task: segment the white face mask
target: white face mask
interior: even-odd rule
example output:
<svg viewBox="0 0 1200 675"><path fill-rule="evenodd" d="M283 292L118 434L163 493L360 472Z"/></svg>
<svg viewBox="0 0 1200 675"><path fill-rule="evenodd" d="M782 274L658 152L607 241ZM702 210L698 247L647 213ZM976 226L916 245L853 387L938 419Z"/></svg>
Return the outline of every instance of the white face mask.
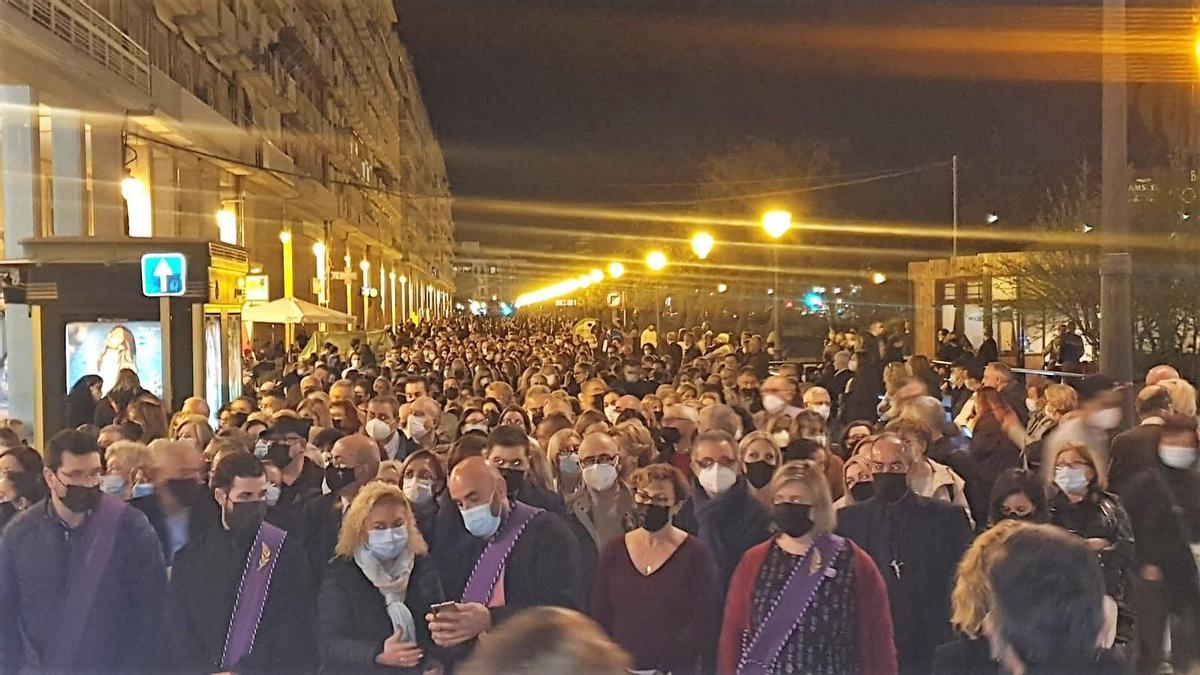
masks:
<svg viewBox="0 0 1200 675"><path fill-rule="evenodd" d="M588 466L582 470L582 479L587 486L594 491L601 492L608 490L615 483L617 476L617 470L615 466L605 463Z"/></svg>
<svg viewBox="0 0 1200 675"><path fill-rule="evenodd" d="M410 438L416 439L425 437L429 432L427 427L425 418L414 415L409 417L407 428Z"/></svg>
<svg viewBox="0 0 1200 675"><path fill-rule="evenodd" d="M783 398L773 394L767 394L762 399L762 404L764 409L767 413L772 415L777 414L786 408L786 402Z"/></svg>
<svg viewBox="0 0 1200 675"><path fill-rule="evenodd" d="M1159 455L1161 460L1166 466L1177 469L1185 469L1190 468L1195 465L1197 454L1197 450L1189 446L1162 445L1159 449Z"/></svg>
<svg viewBox="0 0 1200 675"><path fill-rule="evenodd" d="M732 469L716 464L701 470L697 476L699 482L710 497L715 497L725 493L733 486L736 481L737 475Z"/></svg>
<svg viewBox="0 0 1200 675"><path fill-rule="evenodd" d="M787 447L790 442L790 434L785 430L781 431L777 431L773 433L772 437L775 444L781 450Z"/></svg>
<svg viewBox="0 0 1200 675"><path fill-rule="evenodd" d="M1118 408L1106 408L1092 413L1088 419L1089 424L1095 428L1107 431L1116 428L1120 423L1122 419L1122 411Z"/></svg>
<svg viewBox="0 0 1200 675"><path fill-rule="evenodd" d="M604 407L604 413L609 422L616 425L619 412L615 405L610 405Z"/></svg>
<svg viewBox="0 0 1200 675"><path fill-rule="evenodd" d="M1080 495L1085 491L1089 483L1085 471L1080 468L1063 466L1055 468L1055 475L1054 482L1063 492L1069 495Z"/></svg>
<svg viewBox="0 0 1200 675"><path fill-rule="evenodd" d="M382 443L388 440L394 432L388 424L378 419L372 418L366 422L365 429L367 435L376 441Z"/></svg>
<svg viewBox="0 0 1200 675"><path fill-rule="evenodd" d="M811 409L819 414L823 419L828 420L831 413L831 404L815 404Z"/></svg>
<svg viewBox="0 0 1200 675"><path fill-rule="evenodd" d="M477 431L481 432L485 435L489 433L489 429L487 423L477 423L473 424L466 424L461 427L461 433L465 433L471 431Z"/></svg>
<svg viewBox="0 0 1200 675"><path fill-rule="evenodd" d="M1039 407L1037 400L1033 399L1026 399L1027 410L1032 413L1038 411Z"/></svg>
<svg viewBox="0 0 1200 675"><path fill-rule="evenodd" d="M851 361L848 365L848 370L853 373L853 372L857 372L858 368L858 361Z"/></svg>
<svg viewBox="0 0 1200 675"><path fill-rule="evenodd" d="M406 478L403 482L403 491L407 499L414 505L422 505L430 501L433 495L433 480L414 478Z"/></svg>

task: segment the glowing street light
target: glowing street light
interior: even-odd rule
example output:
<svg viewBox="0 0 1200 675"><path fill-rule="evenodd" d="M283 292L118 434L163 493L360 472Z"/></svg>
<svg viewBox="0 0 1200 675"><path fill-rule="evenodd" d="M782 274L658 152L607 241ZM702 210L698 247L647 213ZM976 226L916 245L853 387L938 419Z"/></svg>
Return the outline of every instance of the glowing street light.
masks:
<svg viewBox="0 0 1200 675"><path fill-rule="evenodd" d="M666 255L661 251L655 250L648 253L645 261L647 266L651 271L658 272L662 271L667 266L668 262Z"/></svg>
<svg viewBox="0 0 1200 675"><path fill-rule="evenodd" d="M764 214L762 218L762 226L765 232L772 238L778 240L792 228L792 217L790 212L779 210L773 210Z"/></svg>
<svg viewBox="0 0 1200 675"><path fill-rule="evenodd" d="M728 285L725 283L719 283L717 286L717 292L723 294L728 291Z"/></svg>
<svg viewBox="0 0 1200 675"><path fill-rule="evenodd" d="M691 244L693 251L697 257L702 260L706 259L716 244L713 236L706 232L699 232L692 237Z"/></svg>
<svg viewBox="0 0 1200 675"><path fill-rule="evenodd" d="M615 279L622 277L625 272L625 268L623 264L619 262L611 262L608 266L608 272L609 276Z"/></svg>
<svg viewBox="0 0 1200 675"><path fill-rule="evenodd" d="M279 235L279 239L281 243L286 244L290 244L292 241L292 232L289 230L282 230Z"/></svg>
<svg viewBox="0 0 1200 675"><path fill-rule="evenodd" d="M592 269L590 272L590 278L593 283L600 283L604 278L603 272L599 269Z"/></svg>
<svg viewBox="0 0 1200 675"><path fill-rule="evenodd" d="M872 284L879 285L884 283L889 279L884 273L880 272L874 272L871 277Z"/></svg>

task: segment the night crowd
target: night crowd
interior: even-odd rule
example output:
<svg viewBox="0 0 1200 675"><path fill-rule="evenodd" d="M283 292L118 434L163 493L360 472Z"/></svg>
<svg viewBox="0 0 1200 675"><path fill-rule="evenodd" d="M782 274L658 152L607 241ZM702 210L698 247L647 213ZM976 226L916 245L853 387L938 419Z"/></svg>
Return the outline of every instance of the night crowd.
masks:
<svg viewBox="0 0 1200 675"><path fill-rule="evenodd" d="M1133 673L1188 672L1200 668L1200 497L1196 391L1169 366L1154 367L1132 397L1136 420L1123 420L1122 389L1106 376L1022 377L997 359L990 336L978 349L943 331L933 359L914 352L910 336L880 325L829 334L822 364L773 363L770 336L716 333L706 325L676 332L582 323L464 317L407 327L376 351L358 340L302 359L275 349L259 354L244 395L217 411L194 397L172 412L126 369L112 382L84 376L67 397L68 426L35 451L15 421L0 430L0 672L307 673ZM1064 325L1047 364L1078 371L1082 340Z"/></svg>

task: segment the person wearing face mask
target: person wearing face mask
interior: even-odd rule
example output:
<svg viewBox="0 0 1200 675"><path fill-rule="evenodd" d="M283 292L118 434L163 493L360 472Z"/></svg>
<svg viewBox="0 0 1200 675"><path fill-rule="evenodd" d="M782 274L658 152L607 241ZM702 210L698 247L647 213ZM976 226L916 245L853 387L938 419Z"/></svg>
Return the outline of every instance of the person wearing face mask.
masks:
<svg viewBox="0 0 1200 675"><path fill-rule="evenodd" d="M839 421L845 423L853 420L864 419L873 420L878 418L877 406L884 389L882 370L877 356L872 356L869 351L859 350L852 355L847 366L852 375L846 386L839 408Z"/></svg>
<svg viewBox="0 0 1200 675"><path fill-rule="evenodd" d="M103 473L100 452L95 440L79 431L65 430L52 437L46 449L42 474L50 494L48 499L18 514L6 527L0 541L0 597L7 619L0 623L0 670L7 672L154 672L161 654L161 620L166 592L166 570L160 543L144 515L120 499L100 492L99 485Z"/></svg>
<svg viewBox="0 0 1200 675"><path fill-rule="evenodd" d="M582 487L581 469L578 454L578 449L582 439L581 434L570 428L557 431L549 440L547 444L547 456L555 483L557 492L565 500Z"/></svg>
<svg viewBox="0 0 1200 675"><path fill-rule="evenodd" d="M1123 484L1141 471L1158 463L1158 447L1163 416L1172 412L1171 398L1166 388L1156 385L1144 387L1134 400L1134 410L1140 424L1114 436L1111 448L1111 464L1109 472L1109 482L1114 492L1120 494Z"/></svg>
<svg viewBox="0 0 1200 675"><path fill-rule="evenodd" d="M396 398L389 396L373 398L367 405L366 420L363 430L367 436L378 443L385 458L395 460L403 460L408 453L412 443L406 435L401 433L401 404Z"/></svg>
<svg viewBox="0 0 1200 675"><path fill-rule="evenodd" d="M826 432L831 438L839 435L840 427L836 425L836 417L834 417L833 401L829 391L820 386L813 386L804 392L803 399L804 409L814 412L820 417L826 427Z"/></svg>
<svg viewBox="0 0 1200 675"><path fill-rule="evenodd" d="M407 433L402 441L404 446L403 451L405 456L420 450L434 451L441 443L439 432L442 418L442 410L440 404L430 396L424 396L411 403L411 410L406 423L406 429Z"/></svg>
<svg viewBox="0 0 1200 675"><path fill-rule="evenodd" d="M659 445L672 452L666 457L660 456L659 461L664 461L678 468L690 479L692 475L692 467L691 454L698 431L699 413L694 407L680 404L665 405L660 432L660 436L668 442Z"/></svg>
<svg viewBox="0 0 1200 675"><path fill-rule="evenodd" d="M1200 613L1200 586L1193 552L1200 549L1200 474L1196 472L1198 452L1196 418L1173 414L1163 415L1156 465L1143 470L1126 482L1120 495L1132 523L1136 555L1135 595L1139 650L1137 665L1139 672L1149 672L1164 664L1163 632L1170 628L1171 662L1175 672L1188 672L1199 663L1196 620Z"/></svg>
<svg viewBox="0 0 1200 675"><path fill-rule="evenodd" d="M417 520L417 525L431 551L436 544L435 525L441 506L446 484L446 471L439 457L430 451L421 450L409 456L399 468L400 481L399 485L408 501Z"/></svg>
<svg viewBox="0 0 1200 675"><path fill-rule="evenodd" d="M154 487L152 494L130 500L129 504L144 513L161 540L164 557L170 563L178 551L193 537L219 524L219 508L205 486L205 467L202 451L191 442L169 441L162 440L152 443L150 448L151 462L149 475Z"/></svg>
<svg viewBox="0 0 1200 675"><path fill-rule="evenodd" d="M770 435L762 431L754 431L742 438L739 444L739 452L741 464L741 472L746 476L750 493L764 505L769 508L771 504L768 485L777 467L783 464L781 450Z"/></svg>
<svg viewBox="0 0 1200 675"><path fill-rule="evenodd" d="M713 609L719 602L712 555L700 540L672 524L689 494L688 482L681 472L668 465L658 464L638 469L630 479L630 489L634 491L636 528L609 542L602 551L592 593L591 614L612 639L632 656L634 670L683 673L711 671L711 646L719 626Z"/></svg>
<svg viewBox="0 0 1200 675"><path fill-rule="evenodd" d="M896 674L897 662L887 588L875 563L855 542L833 533L837 520L823 472L811 461L785 463L771 480L772 519L777 535L747 551L736 570L727 597L720 640L717 672L723 675L745 672L854 672Z"/></svg>
<svg viewBox="0 0 1200 675"><path fill-rule="evenodd" d="M177 554L172 569L167 601L167 639L170 668L179 672L262 672L305 669L316 663L309 626L311 590L307 559L300 539L265 521L268 484L262 461L246 453L236 452L224 456L214 468L211 483L215 500L221 510L219 525L196 536Z"/></svg>
<svg viewBox="0 0 1200 675"><path fill-rule="evenodd" d="M150 450L144 445L130 441L118 441L111 444L104 452L107 472L100 483L102 492L127 500L149 494L153 489L147 478L151 461Z"/></svg>
<svg viewBox="0 0 1200 675"><path fill-rule="evenodd" d="M344 673L430 672L445 658L432 640L426 618L432 606L448 600L407 498L397 486L375 482L360 490L347 510L332 560L323 580L316 610L322 671Z"/></svg>
<svg viewBox="0 0 1200 675"><path fill-rule="evenodd" d="M846 461L844 468L844 481L845 491L842 497L834 502L834 507L839 510L853 504L868 501L874 494L873 477L868 459L862 455L855 455Z"/></svg>
<svg viewBox="0 0 1200 675"><path fill-rule="evenodd" d="M1040 466L1045 484L1053 482L1053 459L1064 444L1071 441L1082 442L1094 451L1104 464L1110 463L1110 449L1112 436L1122 423L1122 397L1116 386L1116 382L1106 375L1090 375L1072 382L1077 394L1078 406L1073 414L1064 417L1055 430L1045 436L1042 446L1042 460Z"/></svg>
<svg viewBox="0 0 1200 675"><path fill-rule="evenodd" d="M458 437L460 438L464 435L470 433L480 434L486 436L490 431L490 426L486 415L480 408L468 408L463 412L458 430Z"/></svg>
<svg viewBox="0 0 1200 675"><path fill-rule="evenodd" d="M507 495L510 501L519 501L534 507L547 510L561 516L566 516L565 502L562 497L541 485L533 463L532 452L541 452L531 447L530 439L517 426L503 425L494 429L489 437L485 458L498 469L507 486Z"/></svg>
<svg viewBox="0 0 1200 675"><path fill-rule="evenodd" d="M789 378L777 376L763 378L760 389L763 412L763 418L784 415L793 419L801 409L794 404L797 387L795 382ZM761 422L758 428L762 428Z"/></svg>
<svg viewBox="0 0 1200 675"><path fill-rule="evenodd" d="M1035 523L1044 523L1049 521L1046 490L1038 473L1027 469L1018 468L1007 470L1000 475L995 482L990 496L989 527L1006 520L1012 520Z"/></svg>
<svg viewBox="0 0 1200 675"><path fill-rule="evenodd" d="M323 493L310 499L305 503L301 516L301 529L309 554L309 565L313 575L318 577L324 572L326 564L332 557L344 513L359 490L376 477L381 460L378 445L370 439L360 434L341 438L333 446L324 474Z"/></svg>
<svg viewBox="0 0 1200 675"><path fill-rule="evenodd" d="M634 499L631 491L620 479L619 466L621 455L617 442L608 433L596 432L584 437L579 447L578 456L583 486L566 500L567 521L578 541L583 565L584 588L591 588L598 554L611 542L637 527Z"/></svg>
<svg viewBox="0 0 1200 675"><path fill-rule="evenodd" d="M676 521L680 528L696 536L707 545L717 564L718 589L722 597L735 568L745 551L765 540L769 534L770 517L765 506L751 494L746 476L740 473L741 463L736 442L726 433L718 431L697 436L691 455L693 477L692 495L683 505Z"/></svg>
<svg viewBox="0 0 1200 675"><path fill-rule="evenodd" d="M918 496L908 487L908 475L915 460L910 449L897 434L886 432L860 445L860 451L870 460L874 493L871 499L842 508L838 513L838 533L856 542L871 556L887 584L900 671L907 673L928 673L935 649L950 639L948 608L954 571L971 538L971 530L965 509L951 504Z"/></svg>
<svg viewBox="0 0 1200 675"><path fill-rule="evenodd" d="M440 543L434 553L447 597L458 600L454 605L426 615L434 643L445 648L471 643L482 633L492 629L523 609L541 605L579 609L583 604L583 589L579 574L580 556L577 543L569 528L560 516L509 499L504 479L495 466L480 457L470 457L457 464L449 475L448 492L463 522L463 531Z"/></svg>
<svg viewBox="0 0 1200 675"><path fill-rule="evenodd" d="M306 420L284 414L276 417L272 426L263 435L262 439L268 445L263 459L281 470L281 480L277 487L280 491L277 506L282 509L289 510L297 506L304 499L320 490L324 476L320 468L306 456L311 423Z"/></svg>
<svg viewBox="0 0 1200 675"><path fill-rule="evenodd" d="M41 473L24 472L20 473L0 473L0 533L6 524L20 513L47 497L47 488Z"/></svg>

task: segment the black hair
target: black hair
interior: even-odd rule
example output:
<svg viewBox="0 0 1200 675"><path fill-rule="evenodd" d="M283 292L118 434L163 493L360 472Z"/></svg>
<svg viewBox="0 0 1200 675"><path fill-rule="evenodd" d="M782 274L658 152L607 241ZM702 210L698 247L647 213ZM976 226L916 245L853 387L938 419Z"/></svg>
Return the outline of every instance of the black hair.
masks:
<svg viewBox="0 0 1200 675"><path fill-rule="evenodd" d="M990 495L989 524L995 524L1004 519L1003 504L1006 499L1015 494L1024 494L1035 507L1029 519L1031 522L1043 523L1049 520L1045 488L1040 476L1035 472L1021 468L1011 468L1002 472L994 482Z"/></svg>
<svg viewBox="0 0 1200 675"><path fill-rule="evenodd" d="M824 448L814 440L803 438L799 438L790 442L783 451L782 455L784 463L799 460L813 460L814 456Z"/></svg>
<svg viewBox="0 0 1200 675"><path fill-rule="evenodd" d="M1019 528L1004 542L1002 554L990 570L989 577L994 596L996 624L1001 638L1013 650L1028 672L1085 672L1096 659L1098 638L1103 624L1104 581L1097 559L1080 538L1050 525L1032 525Z"/></svg>
<svg viewBox="0 0 1200 675"><path fill-rule="evenodd" d="M13 500L24 498L31 504L45 499L48 493L48 489L41 471L36 472L26 471L25 472L8 474L7 478L13 485L16 493Z"/></svg>
<svg viewBox="0 0 1200 675"><path fill-rule="evenodd" d="M97 441L86 434L73 429L67 429L59 432L52 437L47 448L44 459L46 467L56 472L63 464L63 455L67 453L78 456L83 456L94 453L101 454Z"/></svg>
<svg viewBox="0 0 1200 675"><path fill-rule="evenodd" d="M250 453L242 451L236 451L224 455L213 469L210 480L210 484L212 488L230 489L235 479L241 477L251 478L263 476L265 472L262 461Z"/></svg>
<svg viewBox="0 0 1200 675"><path fill-rule="evenodd" d="M16 446L0 452L0 456L10 456L15 458L22 468L22 471L26 473L34 473L41 477L43 465L43 460L40 454L34 450L25 446Z"/></svg>
<svg viewBox="0 0 1200 675"><path fill-rule="evenodd" d="M323 428L318 432L313 440L313 445L321 449L331 448L335 443L346 435L346 434L339 430L334 428Z"/></svg>
<svg viewBox="0 0 1200 675"><path fill-rule="evenodd" d="M509 425L500 425L491 431L491 433L487 440L487 449L497 446L510 447L520 447L528 449L528 437L524 431L516 427Z"/></svg>

